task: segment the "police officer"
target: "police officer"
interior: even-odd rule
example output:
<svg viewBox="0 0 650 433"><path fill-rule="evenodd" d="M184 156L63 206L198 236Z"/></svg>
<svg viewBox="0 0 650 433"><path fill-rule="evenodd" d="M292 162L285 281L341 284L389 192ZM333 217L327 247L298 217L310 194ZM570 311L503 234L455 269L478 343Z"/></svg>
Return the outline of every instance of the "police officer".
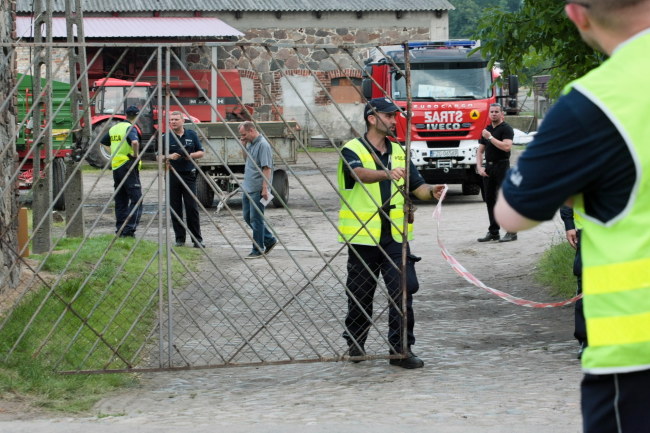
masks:
<svg viewBox="0 0 650 433"><path fill-rule="evenodd" d="M583 216L580 242L582 265L582 286L588 342L581 359L584 377L580 386L584 433L650 432L650 414L647 403L650 399L650 230L650 150L648 145L650 109L647 99L650 89L647 74L650 65L650 0L568 0L564 9L585 42L609 57L600 66L570 84L546 116L533 141L504 180L501 194L495 208L496 219L508 230L528 229L543 221L552 219L562 204L571 205L577 214Z"/></svg>
<svg viewBox="0 0 650 433"><path fill-rule="evenodd" d="M205 153L198 136L195 131L184 128L184 119L181 112L175 111L169 114L169 124L171 131L164 135L169 135L169 147L168 162L172 169L169 175L169 184L170 206L172 210L172 224L175 235L175 246L183 246L186 241L186 230L182 221L184 209L187 228L189 230L194 248L205 247L201 233L198 202L195 197L197 193L196 182L198 173L196 164L194 160L202 158Z"/></svg>
<svg viewBox="0 0 650 433"><path fill-rule="evenodd" d="M139 111L138 107L131 105L125 111L126 119L111 127L108 133L102 138L101 143L105 146L110 146L111 158L111 166L114 180L115 200L116 233L122 237L134 237L136 229L141 217L142 210L140 202L142 195L139 173L141 166L141 161L137 158L139 153L139 134L134 124Z"/></svg>
<svg viewBox="0 0 650 433"><path fill-rule="evenodd" d="M390 297L388 338L390 354L404 354L403 358L390 360L390 364L409 369L420 368L425 364L410 350L415 341L413 332L414 318L412 305L413 295L419 288L414 266L417 258L408 252L407 268L402 270L402 248L405 212L405 191L407 158L401 145L392 141L387 137L394 135L398 108L392 101L386 98L376 98L369 101L364 110L367 132L363 137L353 139L344 145L338 168L338 180L341 208L339 214L339 241L348 243L347 283L348 311L345 323L346 328L343 336L348 344L350 356L363 356L366 352L364 346L371 324L373 298L377 279L381 272ZM409 159L409 191L421 200L439 199L444 186L427 185ZM406 272L407 284L406 311L407 332L406 353L403 348L403 329L401 279L402 272ZM412 224L408 224L407 239L412 239Z"/></svg>

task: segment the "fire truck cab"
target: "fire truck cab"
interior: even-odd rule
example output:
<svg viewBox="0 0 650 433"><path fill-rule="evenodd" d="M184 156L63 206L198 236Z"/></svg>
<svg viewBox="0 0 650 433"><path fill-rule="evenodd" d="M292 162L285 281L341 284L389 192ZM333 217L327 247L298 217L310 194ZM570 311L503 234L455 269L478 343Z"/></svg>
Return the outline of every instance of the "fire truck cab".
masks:
<svg viewBox="0 0 650 433"><path fill-rule="evenodd" d="M489 105L507 97L508 111L516 110L516 96L517 90L516 76L510 79L506 97L495 83L499 71L487 69L488 61L477 52L471 52L478 45L473 41L443 41L435 42L409 43L410 87L412 110L410 137L411 159L427 183L445 183L462 184L463 195L478 194L482 189L482 178L476 174L476 153L481 133L489 121ZM396 140L406 146L408 121L405 116L407 107L407 87L404 47L397 46L384 49L384 54L367 60L362 86L365 98L390 97L405 113L398 116Z"/></svg>

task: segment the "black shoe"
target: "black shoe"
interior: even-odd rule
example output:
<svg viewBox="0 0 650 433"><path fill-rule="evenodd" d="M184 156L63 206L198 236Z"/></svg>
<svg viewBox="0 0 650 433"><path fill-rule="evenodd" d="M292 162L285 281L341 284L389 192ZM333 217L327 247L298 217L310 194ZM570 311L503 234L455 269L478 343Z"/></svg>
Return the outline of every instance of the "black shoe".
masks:
<svg viewBox="0 0 650 433"><path fill-rule="evenodd" d="M257 251L253 251L246 256L244 257L247 259L258 259L263 257L263 255L261 252Z"/></svg>
<svg viewBox="0 0 650 433"><path fill-rule="evenodd" d="M397 359L390 359L389 361L390 365L398 366L402 368L409 369L415 369L424 367L424 362L414 354L410 351L407 358Z"/></svg>
<svg viewBox="0 0 650 433"><path fill-rule="evenodd" d="M517 239L517 233L515 233L507 232L502 239L499 240L499 242L505 242L516 241Z"/></svg>
<svg viewBox="0 0 650 433"><path fill-rule="evenodd" d="M495 234L493 234L489 232L488 231L484 238L478 238L477 241L480 242L486 242L494 240L498 240L501 238L500 237L499 233Z"/></svg>
<svg viewBox="0 0 650 433"><path fill-rule="evenodd" d="M195 248L205 248L205 244L202 242L197 242L199 243L194 243L193 246Z"/></svg>
<svg viewBox="0 0 650 433"><path fill-rule="evenodd" d="M184 246L185 242L186 241L176 240L175 242L175 246L177 247L181 247Z"/></svg>
<svg viewBox="0 0 650 433"><path fill-rule="evenodd" d="M272 249L276 246L278 242L275 238L271 244L266 245L264 255L265 253L265 255L270 253Z"/></svg>
<svg viewBox="0 0 650 433"><path fill-rule="evenodd" d="M348 351L348 355L351 357L358 357L365 356L365 352L362 347L361 349L356 346L357 345L353 345L349 347ZM355 360L351 360L351 362L356 363L358 363L364 361L363 359L357 359Z"/></svg>

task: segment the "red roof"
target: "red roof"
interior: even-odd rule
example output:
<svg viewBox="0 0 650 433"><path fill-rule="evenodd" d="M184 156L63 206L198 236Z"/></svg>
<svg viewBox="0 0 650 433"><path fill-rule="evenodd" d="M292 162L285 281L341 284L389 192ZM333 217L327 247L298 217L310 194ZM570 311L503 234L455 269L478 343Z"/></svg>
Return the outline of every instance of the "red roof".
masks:
<svg viewBox="0 0 650 433"><path fill-rule="evenodd" d="M235 36L242 36L242 33L217 18L211 17L84 17L85 38L203 38L218 39ZM33 34L33 26L32 17L16 16L17 38L31 38ZM64 17L52 17L53 38L67 38L66 21Z"/></svg>

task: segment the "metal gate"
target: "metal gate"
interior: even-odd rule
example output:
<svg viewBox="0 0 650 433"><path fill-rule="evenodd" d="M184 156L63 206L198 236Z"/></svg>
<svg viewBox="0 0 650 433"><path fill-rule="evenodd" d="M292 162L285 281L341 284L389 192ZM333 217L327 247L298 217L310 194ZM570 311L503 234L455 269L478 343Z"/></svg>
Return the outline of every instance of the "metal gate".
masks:
<svg viewBox="0 0 650 433"><path fill-rule="evenodd" d="M137 46L50 43L38 45L18 42L4 48L10 62L30 52L32 63L19 64L17 84L12 91L18 104L16 132L10 145L25 151L10 182L23 184L19 199L31 220L19 218L19 230L27 229L27 242L14 243L3 233L1 245L16 257L8 273L21 272L20 282L5 280L0 295L0 334L5 360L24 353L41 358L59 372L83 372L155 370L346 360L348 347L342 336L346 311L346 245L339 243L337 226L340 197L337 188L337 171L342 143L363 133L363 100L359 82L371 46L329 46L230 44L153 44ZM243 170L238 125L248 117L262 133L268 130L280 181L272 183L275 200L264 211L264 220L278 242L273 251L256 260L246 259L254 242L242 215L241 181ZM145 163L140 172L142 215L134 237L122 237L125 228L115 226L115 191L110 159L99 143L127 106L139 105L138 124L156 126L147 134L143 132L138 159ZM199 241L188 234L185 246L176 246L172 223L170 179L178 174L163 159L169 156L168 113L178 109L197 132L206 151L205 161L193 160L198 186L196 194L204 247L192 248ZM390 299L380 278L374 302L375 309L365 349L367 358L388 358L387 324ZM209 104L216 96L191 74L182 55L206 51L205 66L213 83L225 83L234 111L224 114ZM251 66L237 75L250 81L253 91L238 90L210 54L235 52ZM62 99L55 98L55 84L72 51L93 51ZM113 66L105 65L106 77L132 81L111 94L87 74L106 50L121 50ZM117 73L122 59L145 54L143 65L131 78ZM193 102L205 101L214 120L193 124ZM313 70L305 51L329 58L334 69L326 72ZM185 90L193 89L193 97L180 96L173 71L185 71ZM70 110L81 110L67 125L56 125L67 103ZM27 75L48 77L35 92L24 85ZM257 55L269 59L271 70L255 70ZM15 200L16 189L4 189L2 201ZM289 54L298 62L290 71L284 61ZM41 160L30 173L25 168L29 159ZM84 83L88 83L91 98L84 100ZM2 102L2 110L14 110L8 101ZM42 160L32 156L47 148ZM145 80L146 92L136 92ZM333 88L344 82L350 89ZM93 130L82 133L89 122ZM103 121L94 122L103 113Z"/></svg>

